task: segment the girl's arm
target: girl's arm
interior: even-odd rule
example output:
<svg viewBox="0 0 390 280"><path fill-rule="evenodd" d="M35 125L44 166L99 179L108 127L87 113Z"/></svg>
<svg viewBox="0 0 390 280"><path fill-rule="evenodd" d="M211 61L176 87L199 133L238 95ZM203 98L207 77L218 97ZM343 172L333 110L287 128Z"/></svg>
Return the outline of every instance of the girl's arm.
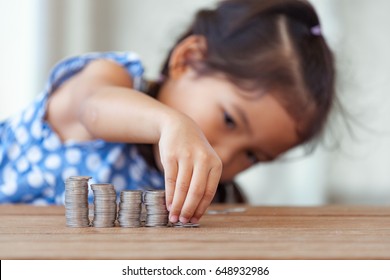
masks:
<svg viewBox="0 0 390 280"><path fill-rule="evenodd" d="M83 141L99 138L108 141L136 143L147 143L158 144L159 148L161 163L164 169L167 206L170 211L170 221L175 222L179 219L185 222L189 220L197 222L204 213L211 202L216 190L221 175L222 167L221 161L197 125L185 115L168 107L156 100L144 94L132 89L132 82L127 72L119 65L111 61L101 60L90 63L85 69L61 86L51 97L48 104L47 119L54 129L63 140L73 139Z"/></svg>

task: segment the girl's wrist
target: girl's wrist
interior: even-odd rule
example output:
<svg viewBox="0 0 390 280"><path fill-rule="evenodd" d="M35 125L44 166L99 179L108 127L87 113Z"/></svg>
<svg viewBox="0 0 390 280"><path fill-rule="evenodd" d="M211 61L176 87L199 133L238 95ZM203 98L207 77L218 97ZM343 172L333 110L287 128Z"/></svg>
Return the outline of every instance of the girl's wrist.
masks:
<svg viewBox="0 0 390 280"><path fill-rule="evenodd" d="M181 113L169 107L166 107L162 112L159 117L158 125L159 129L159 136L161 137L165 129L174 127L182 117L181 115L183 115Z"/></svg>

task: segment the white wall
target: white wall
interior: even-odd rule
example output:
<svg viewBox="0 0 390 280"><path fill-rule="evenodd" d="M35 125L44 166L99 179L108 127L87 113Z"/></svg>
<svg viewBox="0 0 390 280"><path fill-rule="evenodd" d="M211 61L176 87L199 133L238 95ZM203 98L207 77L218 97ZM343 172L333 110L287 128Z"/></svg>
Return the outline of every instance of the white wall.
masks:
<svg viewBox="0 0 390 280"><path fill-rule="evenodd" d="M345 128L337 132L342 140L341 149L331 154L330 162L329 185L330 199L336 202L375 203L390 204L390 50L390 19L389 15L390 7L390 1L384 0L367 1L363 0L349 1L340 1L337 5L343 16L339 18L341 31L343 35L340 41L338 52L340 74L340 94L346 109L353 117L349 119L356 135L355 139L351 138Z"/></svg>
<svg viewBox="0 0 390 280"><path fill-rule="evenodd" d="M34 96L37 86L34 72L43 70L37 69L36 65L39 64L37 53L39 34L40 3L36 0L26 1L14 1L0 0L0 36L1 40L0 49L0 120L12 114L25 107Z"/></svg>

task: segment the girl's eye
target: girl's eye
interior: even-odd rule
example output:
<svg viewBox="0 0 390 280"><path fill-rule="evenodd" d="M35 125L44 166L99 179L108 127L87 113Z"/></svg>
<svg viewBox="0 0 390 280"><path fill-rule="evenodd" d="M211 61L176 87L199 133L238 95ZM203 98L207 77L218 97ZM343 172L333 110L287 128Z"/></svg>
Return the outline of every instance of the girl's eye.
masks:
<svg viewBox="0 0 390 280"><path fill-rule="evenodd" d="M224 112L224 121L227 126L227 127L231 129L236 127L236 123L232 117L226 112Z"/></svg>
<svg viewBox="0 0 390 280"><path fill-rule="evenodd" d="M250 164L255 164L259 162L260 161L258 157L257 158L256 154L250 151L247 151L246 153L248 160L252 163Z"/></svg>

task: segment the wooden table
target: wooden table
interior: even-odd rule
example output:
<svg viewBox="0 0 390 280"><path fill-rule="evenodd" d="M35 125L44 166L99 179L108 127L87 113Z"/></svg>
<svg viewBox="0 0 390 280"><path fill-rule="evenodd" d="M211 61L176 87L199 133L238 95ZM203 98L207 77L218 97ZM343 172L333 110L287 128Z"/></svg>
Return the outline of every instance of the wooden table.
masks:
<svg viewBox="0 0 390 280"><path fill-rule="evenodd" d="M333 206L317 207L256 207L246 206L246 212L203 216L200 228L120 228L69 228L65 226L64 207L55 206L47 207L38 207L22 205L0 205L0 259L390 259L390 207ZM231 205L214 205L209 209L219 209L234 207Z"/></svg>

